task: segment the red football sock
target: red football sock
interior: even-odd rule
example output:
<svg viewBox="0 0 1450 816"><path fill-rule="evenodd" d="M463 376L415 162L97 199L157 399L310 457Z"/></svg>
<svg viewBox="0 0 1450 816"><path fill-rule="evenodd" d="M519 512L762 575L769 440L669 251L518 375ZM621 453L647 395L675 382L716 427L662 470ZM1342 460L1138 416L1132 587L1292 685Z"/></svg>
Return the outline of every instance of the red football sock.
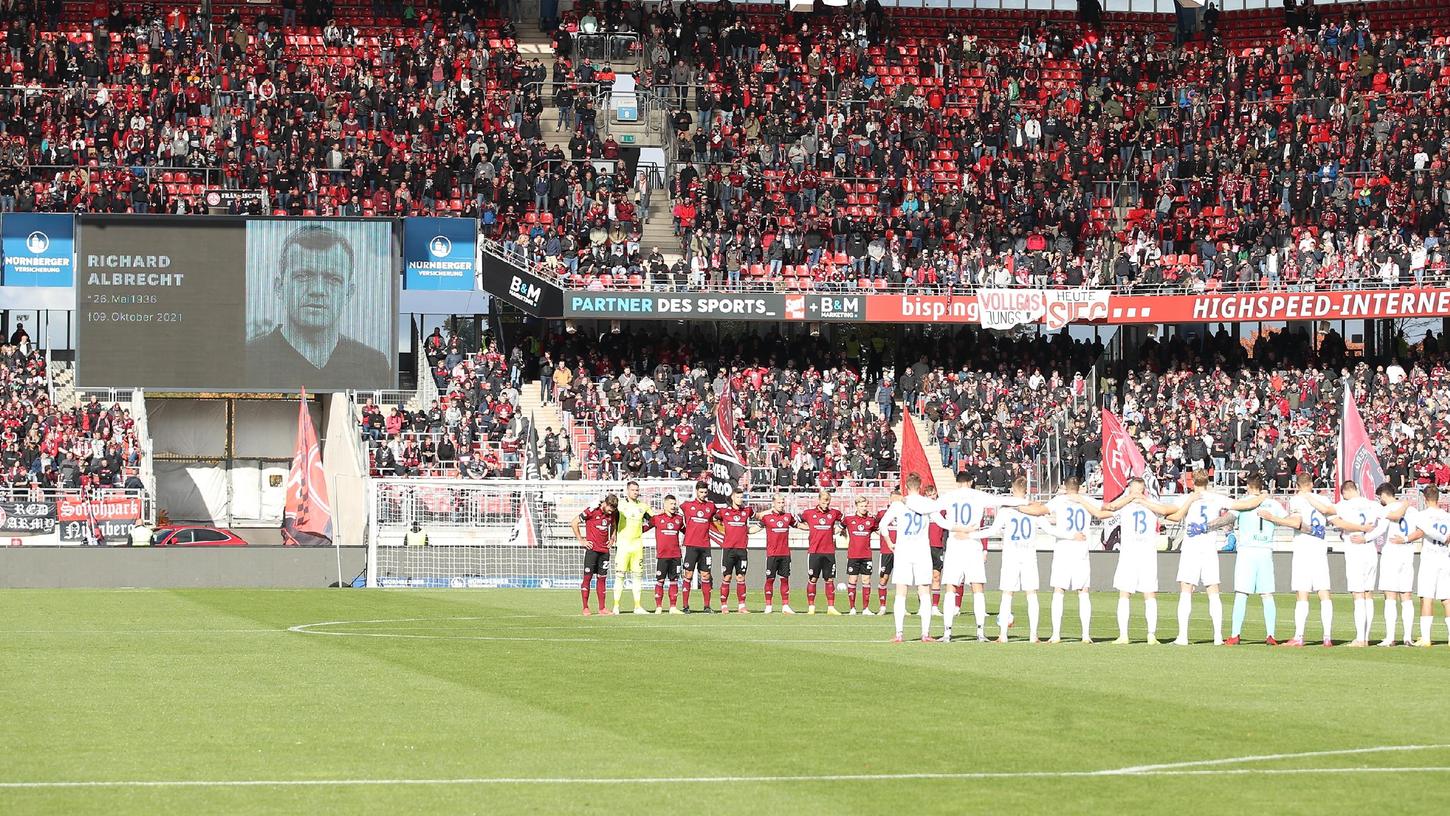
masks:
<svg viewBox="0 0 1450 816"><path fill-rule="evenodd" d="M848 595L849 609L855 610L856 606L858 589L856 585L853 584L848 586Z"/></svg>
<svg viewBox="0 0 1450 816"><path fill-rule="evenodd" d="M807 589L807 600L809 605L814 605L817 591L816 581L813 579L808 582Z"/></svg>
<svg viewBox="0 0 1450 816"><path fill-rule="evenodd" d="M606 576L601 575L596 577L595 582L596 595L599 608L601 610L605 609L606 589Z"/></svg>
<svg viewBox="0 0 1450 816"><path fill-rule="evenodd" d="M877 592L879 609L883 610L886 608L887 598L887 587L883 585L879 587Z"/></svg>
<svg viewBox="0 0 1450 816"><path fill-rule="evenodd" d="M683 606L688 608L690 597L692 581L686 581L683 588L682 594Z"/></svg>
<svg viewBox="0 0 1450 816"><path fill-rule="evenodd" d="M789 599L790 591L788 578L784 577L780 579L781 593L782 601L783 605L789 605Z"/></svg>
<svg viewBox="0 0 1450 816"><path fill-rule="evenodd" d="M742 577L738 579L736 586L736 594L738 604L744 604L746 600L747 589L744 578Z"/></svg>
<svg viewBox="0 0 1450 816"><path fill-rule="evenodd" d="M654 594L655 607L660 608L663 598L664 590L664 586L663 582L659 582L657 581L655 585Z"/></svg>
<svg viewBox="0 0 1450 816"><path fill-rule="evenodd" d="M835 603L835 582L832 580L828 580L825 585L826 593L827 605L834 607Z"/></svg>
<svg viewBox="0 0 1450 816"><path fill-rule="evenodd" d="M581 595L583 607L587 611L589 607L589 594L591 581L592 577L589 573L585 573L582 580L581 589Z"/></svg>
<svg viewBox="0 0 1450 816"><path fill-rule="evenodd" d="M732 579L728 578L721 584L720 603L722 608L724 608L728 601Z"/></svg>
<svg viewBox="0 0 1450 816"><path fill-rule="evenodd" d="M774 578L766 578L764 585L764 594L765 604L768 606L772 605L774 592Z"/></svg>
<svg viewBox="0 0 1450 816"><path fill-rule="evenodd" d="M679 584L673 581L669 586L669 599L671 608L677 608L677 601L679 593Z"/></svg>
<svg viewBox="0 0 1450 816"><path fill-rule="evenodd" d="M941 596L941 592L939 588L932 591L932 603L933 607L939 607L940 603Z"/></svg>
<svg viewBox="0 0 1450 816"><path fill-rule="evenodd" d="M713 586L712 582L706 582L702 583L702 593L704 600L704 608L709 609L710 607L710 601L712 596Z"/></svg>
<svg viewBox="0 0 1450 816"><path fill-rule="evenodd" d="M955 595L956 599L956 605L958 609L962 608L965 595L966 585L961 585L957 587Z"/></svg>

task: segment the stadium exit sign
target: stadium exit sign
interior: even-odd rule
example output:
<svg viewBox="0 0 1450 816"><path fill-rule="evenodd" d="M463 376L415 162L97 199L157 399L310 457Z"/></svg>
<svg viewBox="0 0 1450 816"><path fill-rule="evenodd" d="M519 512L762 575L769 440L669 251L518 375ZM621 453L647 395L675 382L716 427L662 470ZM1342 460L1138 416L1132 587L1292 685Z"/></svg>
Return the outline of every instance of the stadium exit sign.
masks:
<svg viewBox="0 0 1450 816"><path fill-rule="evenodd" d="M635 136L632 134L622 134L620 140L622 144L633 144L635 141Z"/></svg>

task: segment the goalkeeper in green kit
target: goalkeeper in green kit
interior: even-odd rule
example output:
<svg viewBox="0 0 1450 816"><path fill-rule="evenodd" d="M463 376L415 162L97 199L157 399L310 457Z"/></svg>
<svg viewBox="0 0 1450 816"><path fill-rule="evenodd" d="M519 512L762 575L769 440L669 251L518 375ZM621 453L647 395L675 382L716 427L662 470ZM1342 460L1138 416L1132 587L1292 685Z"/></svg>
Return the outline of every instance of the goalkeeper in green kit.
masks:
<svg viewBox="0 0 1450 816"><path fill-rule="evenodd" d="M642 583L644 560L643 530L651 517L648 504L640 499L640 488L638 482L632 480L626 483L626 497L619 502L616 541L617 552L615 560L616 578L613 591L613 613L619 614L620 598L625 580L630 580L634 603L633 614L648 614L641 604Z"/></svg>

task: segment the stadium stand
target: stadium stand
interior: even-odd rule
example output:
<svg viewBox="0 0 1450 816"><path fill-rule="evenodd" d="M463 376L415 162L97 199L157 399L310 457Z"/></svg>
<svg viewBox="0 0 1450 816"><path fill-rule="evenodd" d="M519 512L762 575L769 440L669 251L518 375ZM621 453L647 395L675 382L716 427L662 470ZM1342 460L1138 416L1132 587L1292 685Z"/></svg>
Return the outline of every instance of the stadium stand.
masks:
<svg viewBox="0 0 1450 816"><path fill-rule="evenodd" d="M688 3L650 18L646 26L662 34L645 47L652 67L641 83L675 104L679 164L668 186L685 257L670 270L658 264L643 276L600 264L570 265L567 284L600 288L732 288L943 291L982 285L1106 285L1198 291L1372 285L1445 279L1446 257L1440 246L1450 200L1450 178L1435 135L1447 124L1436 90L1450 84L1445 38L1427 32L1445 13L1432 3L1410 23L1407 6L1385 3L1354 10L1389 24L1376 30L1366 18L1267 30L1260 11L1225 17L1231 40L1173 50L1151 20L1120 19L1104 35L1059 15L897 8L880 15L844 9L824 18L783 20L778 6Z"/></svg>
<svg viewBox="0 0 1450 816"><path fill-rule="evenodd" d="M468 355L451 339L438 380L442 401L418 411L363 405L362 436L370 445L373 475L523 477L529 458L520 392L535 390L558 406L571 431L538 429L533 456L544 478L577 470L582 479L656 478L693 479L704 474L717 395L727 388L736 397L736 446L746 453L753 486L794 488L879 485L894 480L901 411L915 415L921 436L947 471L969 471L981 483L999 490L1020 474L1047 485L1069 476L1089 478L1097 471L1101 445L1100 406L1118 411L1166 491L1181 491L1194 468L1207 467L1224 483L1237 484L1249 473L1262 473L1275 488L1286 489L1301 470L1324 480L1333 472L1333 445L1344 378L1350 378L1392 484L1450 484L1444 439L1450 438L1445 350L1433 332L1415 347L1400 347L1392 364L1370 367L1331 330L1312 343L1304 331L1263 333L1246 344L1221 331L1197 341L1148 339L1121 371L1101 369L1102 346L1056 335L1018 338L966 328L941 339L915 361L883 353L881 347L766 335L717 339L702 331L684 334L636 329L618 334L552 336L532 375L520 351L507 360L495 349Z"/></svg>
<svg viewBox="0 0 1450 816"><path fill-rule="evenodd" d="M329 7L219 3L214 21L177 5L18 3L2 14L10 60L0 67L0 207L22 211L203 212L209 190L260 190L274 215L470 215L512 255L575 287L961 290L975 286L1116 286L1141 291L1324 288L1445 282L1450 165L1444 152L1450 11L1438 3L1392 2L1302 12L1288 25L1279 9L1223 13L1209 39L1176 48L1162 16L1107 14L1100 30L1059 13L860 7L796 17L767 4L581 5L565 17L552 67L519 54L515 24L490 4L349 3ZM544 472L575 465L590 475L699 472L677 436L706 414L718 374L751 385L738 440L773 482L881 478L894 400L926 419L945 463L984 470L1042 454L1049 427L1065 468L1086 470L1097 431L1095 411L1075 406L1097 392L1090 355L984 342L982 358L931 361L881 403L882 370L839 349L762 344L734 355L603 346L587 349L560 335L556 355L576 384L559 394L576 431L542 435ZM522 474L519 367L493 353L449 349L428 359L441 396L436 406L369 406L360 421L377 474ZM1320 347L1293 367L1272 343L1262 353L1159 360L1154 369L1122 378L1124 411L1170 470L1201 459L1179 418L1185 390L1226 404L1240 392L1300 391L1290 436L1320 429L1339 378ZM678 173L665 183L680 235L680 258L640 245L648 191L597 127L591 98L610 82L610 68L576 54L574 35L591 25L609 29L643 31L641 88L673 103ZM1438 407L1439 352L1405 357L1406 377L1353 369L1370 392L1366 421L1393 436L1406 473L1428 468L1439 410L1407 417L1389 409L1388 395ZM1291 439L1237 435L1231 421L1252 399L1201 421L1223 470L1278 467ZM17 381L34 376L35 356L6 363L12 405ZM573 136L566 151L545 141L550 123ZM806 418L827 407L834 415L819 427Z"/></svg>
<svg viewBox="0 0 1450 816"><path fill-rule="evenodd" d="M137 487L134 477L140 464L141 452L130 412L118 405L103 406L96 397L67 411L52 402L45 353L35 346L21 325L0 348L0 491L15 498L46 489L82 489L108 487Z"/></svg>
<svg viewBox="0 0 1450 816"><path fill-rule="evenodd" d="M788 17L766 4L584 5L567 15L553 67L519 56L514 25L488 4L348 4L304 5L297 25L268 25L267 6L222 3L213 22L180 5L19 4L7 17L0 114L6 136L0 204L19 210L201 212L209 190L263 190L266 213L474 215L503 249L580 287L952 290L981 285L1101 285L1198 290L1323 287L1445 280L1444 226L1450 202L1450 166L1433 136L1447 126L1436 91L1450 83L1442 6L1390 2L1304 13L1287 29L1278 10L1225 13L1213 41L1175 50L1163 15L1108 14L1101 32L1058 13L956 9L842 9L820 18ZM666 183L682 240L680 258L639 243L649 192L596 127L592 98L610 82L610 68L578 56L567 32L585 18L646 33L641 87L676 102L678 172ZM577 133L566 151L543 140L549 119Z"/></svg>

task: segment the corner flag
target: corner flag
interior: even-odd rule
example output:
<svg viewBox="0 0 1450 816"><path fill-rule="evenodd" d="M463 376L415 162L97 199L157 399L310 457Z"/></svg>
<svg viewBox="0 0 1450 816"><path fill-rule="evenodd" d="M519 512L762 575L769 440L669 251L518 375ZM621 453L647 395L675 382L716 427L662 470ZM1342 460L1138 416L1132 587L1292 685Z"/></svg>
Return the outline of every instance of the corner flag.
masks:
<svg viewBox="0 0 1450 816"><path fill-rule="evenodd" d="M1373 497L1378 486L1387 480L1366 432L1348 381L1346 381L1343 398L1334 490L1336 501L1340 498L1340 487L1344 481L1354 481L1364 497Z"/></svg>

